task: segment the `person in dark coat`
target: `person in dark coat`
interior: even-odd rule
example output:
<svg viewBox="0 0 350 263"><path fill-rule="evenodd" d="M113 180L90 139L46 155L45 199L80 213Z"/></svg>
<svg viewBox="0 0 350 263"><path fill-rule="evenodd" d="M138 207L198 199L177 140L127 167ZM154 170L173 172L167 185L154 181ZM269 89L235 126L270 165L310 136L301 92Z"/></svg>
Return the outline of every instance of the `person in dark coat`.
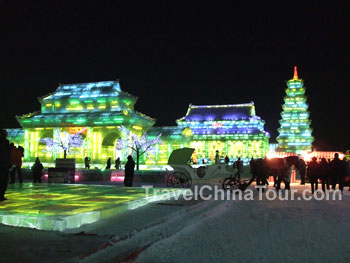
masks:
<svg viewBox="0 0 350 263"><path fill-rule="evenodd" d="M33 183L37 183L35 182L41 183L42 171L44 167L43 167L42 163L41 163L39 158L37 157L34 164L33 165L31 169L32 169L33 179Z"/></svg>
<svg viewBox="0 0 350 263"><path fill-rule="evenodd" d="M339 154L337 153L335 153L334 158L331 163L330 166L331 173L333 177L332 188L334 191L336 187L337 182L339 185L339 190L343 192L344 182L345 184L346 168L345 163L341 160L339 158Z"/></svg>
<svg viewBox="0 0 350 263"><path fill-rule="evenodd" d="M278 192L281 188L281 183L283 182L285 186L285 190L290 190L290 181L292 169L292 164L290 164L288 163L286 158L278 158L277 160L278 165L276 183L276 190L278 190Z"/></svg>
<svg viewBox="0 0 350 263"><path fill-rule="evenodd" d="M228 156L226 154L225 159L225 164L228 166L230 160Z"/></svg>
<svg viewBox="0 0 350 263"><path fill-rule="evenodd" d="M308 165L308 169L307 167L308 172L308 176L311 184L311 188L312 194L313 194L315 190L318 190L318 184L319 168L316 157L313 157L311 162Z"/></svg>
<svg viewBox="0 0 350 263"><path fill-rule="evenodd" d="M327 190L329 190L329 184L328 180L329 168L328 164L325 158L322 158L320 163L319 166L319 177L321 180L322 185L322 189L325 193L326 189L326 185L327 186Z"/></svg>
<svg viewBox="0 0 350 263"><path fill-rule="evenodd" d="M85 169L90 169L90 161L89 157L85 157L84 161L85 165Z"/></svg>
<svg viewBox="0 0 350 263"><path fill-rule="evenodd" d="M219 152L220 151L216 150L215 160L215 164L219 164L220 163L220 159Z"/></svg>
<svg viewBox="0 0 350 263"><path fill-rule="evenodd" d="M5 194L7 187L9 176L9 170L11 166L10 157L10 149L9 142L7 139L7 131L1 129L0 132L0 202L7 200L5 196Z"/></svg>
<svg viewBox="0 0 350 263"><path fill-rule="evenodd" d="M126 164L125 165L125 177L124 182L125 186L132 187L133 183L134 173L135 163L131 155L130 154L127 158L128 160Z"/></svg>
<svg viewBox="0 0 350 263"><path fill-rule="evenodd" d="M350 190L350 167L348 162L345 156L344 156L343 160L342 160L344 164L345 168L345 172L344 185L345 187L347 183L349 187L349 192Z"/></svg>
<svg viewBox="0 0 350 263"><path fill-rule="evenodd" d="M22 170L21 171L22 162L22 158L24 155L24 148L20 146L16 148L12 142L10 145L10 159L12 167L12 168L10 171L10 184L14 184L15 182L16 172L17 172L20 184L21 183L23 183Z"/></svg>
<svg viewBox="0 0 350 263"><path fill-rule="evenodd" d="M110 169L111 167L111 157L109 157L109 159L107 161L106 170Z"/></svg>
<svg viewBox="0 0 350 263"><path fill-rule="evenodd" d="M265 160L260 158L256 160L250 161L251 165L251 171L253 175L254 178L256 178L256 185L269 185L268 181L267 180L268 176L266 170L267 172Z"/></svg>
<svg viewBox="0 0 350 263"><path fill-rule="evenodd" d="M330 188L330 186L333 186L333 182L335 177L332 175L331 168L331 161L327 161L327 168L326 181L328 191ZM336 182L336 179L335 180Z"/></svg>
<svg viewBox="0 0 350 263"><path fill-rule="evenodd" d="M256 162L253 157L252 157L249 164L250 164L250 173L253 175L255 171L255 166Z"/></svg>
<svg viewBox="0 0 350 263"><path fill-rule="evenodd" d="M239 181L241 177L241 173L243 168L243 163L240 158L240 156L233 164L233 168L236 168L237 170L235 174L235 176Z"/></svg>
<svg viewBox="0 0 350 263"><path fill-rule="evenodd" d="M120 169L121 163L120 157L118 157L115 161L115 167L118 171Z"/></svg>

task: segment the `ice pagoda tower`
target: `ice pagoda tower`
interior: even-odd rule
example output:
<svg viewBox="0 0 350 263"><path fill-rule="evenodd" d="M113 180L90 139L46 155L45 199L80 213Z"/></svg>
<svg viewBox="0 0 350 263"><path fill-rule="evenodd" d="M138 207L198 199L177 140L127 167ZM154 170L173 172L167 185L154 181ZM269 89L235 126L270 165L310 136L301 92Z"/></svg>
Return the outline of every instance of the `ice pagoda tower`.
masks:
<svg viewBox="0 0 350 263"><path fill-rule="evenodd" d="M303 80L298 77L297 67L295 65L294 70L294 74L293 78L287 81L286 95L284 98L283 110L281 114L280 127L278 130L279 134L277 138L279 151L299 153L306 151L311 151L312 144L314 140L312 136L312 130L310 126L311 122L309 119L308 105L306 99L305 92L305 88L303 85Z"/></svg>

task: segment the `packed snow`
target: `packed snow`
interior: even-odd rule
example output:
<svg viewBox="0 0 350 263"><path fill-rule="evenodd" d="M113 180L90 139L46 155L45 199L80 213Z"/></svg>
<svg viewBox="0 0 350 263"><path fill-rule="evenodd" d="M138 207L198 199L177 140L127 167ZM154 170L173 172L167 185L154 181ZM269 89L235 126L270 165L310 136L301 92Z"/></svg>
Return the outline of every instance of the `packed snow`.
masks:
<svg viewBox="0 0 350 263"><path fill-rule="evenodd" d="M160 201L95 223L62 233L4 226L0 226L0 240L1 262L70 262L74 263L105 262L297 262L350 262L350 191L344 191L343 200L330 201L302 200L286 201L268 200L263 196L263 200L258 201L258 192L251 186L254 191L254 200L248 201L182 200ZM298 197L302 190L311 187L294 184L291 189L298 189Z"/></svg>

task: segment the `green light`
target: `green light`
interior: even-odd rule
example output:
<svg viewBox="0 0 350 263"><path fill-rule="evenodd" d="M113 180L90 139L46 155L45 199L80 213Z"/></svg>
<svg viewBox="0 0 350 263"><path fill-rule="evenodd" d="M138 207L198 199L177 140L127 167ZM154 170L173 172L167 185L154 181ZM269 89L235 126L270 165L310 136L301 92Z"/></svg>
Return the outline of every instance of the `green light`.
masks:
<svg viewBox="0 0 350 263"><path fill-rule="evenodd" d="M0 203L0 223L7 225L34 228L42 230L51 230L62 231L66 229L78 228L82 225L89 224L114 215L129 209L133 209L151 202L167 198L183 192L181 189L161 189L149 188L150 198L146 199L144 188L130 188L105 186L50 184L39 184L25 183L20 188L11 186L10 185L6 193L8 200Z"/></svg>
<svg viewBox="0 0 350 263"><path fill-rule="evenodd" d="M78 100L70 100L70 102L69 100L70 104L78 104L81 102Z"/></svg>

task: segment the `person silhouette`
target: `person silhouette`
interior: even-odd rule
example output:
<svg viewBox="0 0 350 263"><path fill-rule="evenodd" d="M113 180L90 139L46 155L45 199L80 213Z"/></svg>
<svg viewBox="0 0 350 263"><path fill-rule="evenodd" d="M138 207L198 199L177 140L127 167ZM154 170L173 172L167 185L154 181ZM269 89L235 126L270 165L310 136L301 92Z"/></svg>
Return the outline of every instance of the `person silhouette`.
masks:
<svg viewBox="0 0 350 263"><path fill-rule="evenodd" d="M127 158L128 160L126 164L125 165L125 177L124 182L125 186L132 187L133 183L134 171L135 163L131 155L130 154Z"/></svg>
<svg viewBox="0 0 350 263"><path fill-rule="evenodd" d="M85 165L85 169L90 169L90 161L89 157L85 157L84 161Z"/></svg>
<svg viewBox="0 0 350 263"><path fill-rule="evenodd" d="M238 169L237 170L235 174L235 178L236 176L240 181L241 175L241 174L243 167L243 163L240 158L240 157L234 162L233 167L234 168Z"/></svg>
<svg viewBox="0 0 350 263"><path fill-rule="evenodd" d="M311 189L312 193L313 194L315 190L318 190L318 186L319 172L319 165L317 162L317 158L315 157L313 157L311 162L308 165L308 174L311 185Z"/></svg>
<svg viewBox="0 0 350 263"><path fill-rule="evenodd" d="M121 164L120 157L118 157L115 161L115 167L118 171L120 168Z"/></svg>
<svg viewBox="0 0 350 263"><path fill-rule="evenodd" d="M339 185L339 189L342 193L345 182L345 178L347 173L347 169L346 165L343 161L339 159L339 155L340 154L336 153L334 154L334 158L330 164L331 172L333 177L332 188L334 191L336 187L337 182Z"/></svg>
<svg viewBox="0 0 350 263"><path fill-rule="evenodd" d="M107 161L107 164L105 169L107 170L111 168L111 157L109 157Z"/></svg>
<svg viewBox="0 0 350 263"><path fill-rule="evenodd" d="M10 184L14 184L15 182L16 172L17 172L20 184L21 183L23 183L22 170L21 168L22 164L22 158L24 155L24 148L20 146L18 147L14 146L14 144L12 143L10 143L10 159L12 166L12 167L10 171Z"/></svg>
<svg viewBox="0 0 350 263"><path fill-rule="evenodd" d="M225 158L225 162L228 167L228 165L230 160L228 156L226 154Z"/></svg>
<svg viewBox="0 0 350 263"><path fill-rule="evenodd" d="M42 171L44 167L43 166L41 162L40 161L39 157L37 157L34 164L33 165L31 169L32 169L33 179L33 183L37 183L35 182L41 183Z"/></svg>
<svg viewBox="0 0 350 263"><path fill-rule="evenodd" d="M220 163L220 159L219 152L220 151L216 150L215 160L215 164L219 164Z"/></svg>
<svg viewBox="0 0 350 263"><path fill-rule="evenodd" d="M10 147L9 142L7 139L7 131L2 129L0 131L0 202L7 200L5 196L5 194L7 187L9 176L9 170L11 166L10 157Z"/></svg>

